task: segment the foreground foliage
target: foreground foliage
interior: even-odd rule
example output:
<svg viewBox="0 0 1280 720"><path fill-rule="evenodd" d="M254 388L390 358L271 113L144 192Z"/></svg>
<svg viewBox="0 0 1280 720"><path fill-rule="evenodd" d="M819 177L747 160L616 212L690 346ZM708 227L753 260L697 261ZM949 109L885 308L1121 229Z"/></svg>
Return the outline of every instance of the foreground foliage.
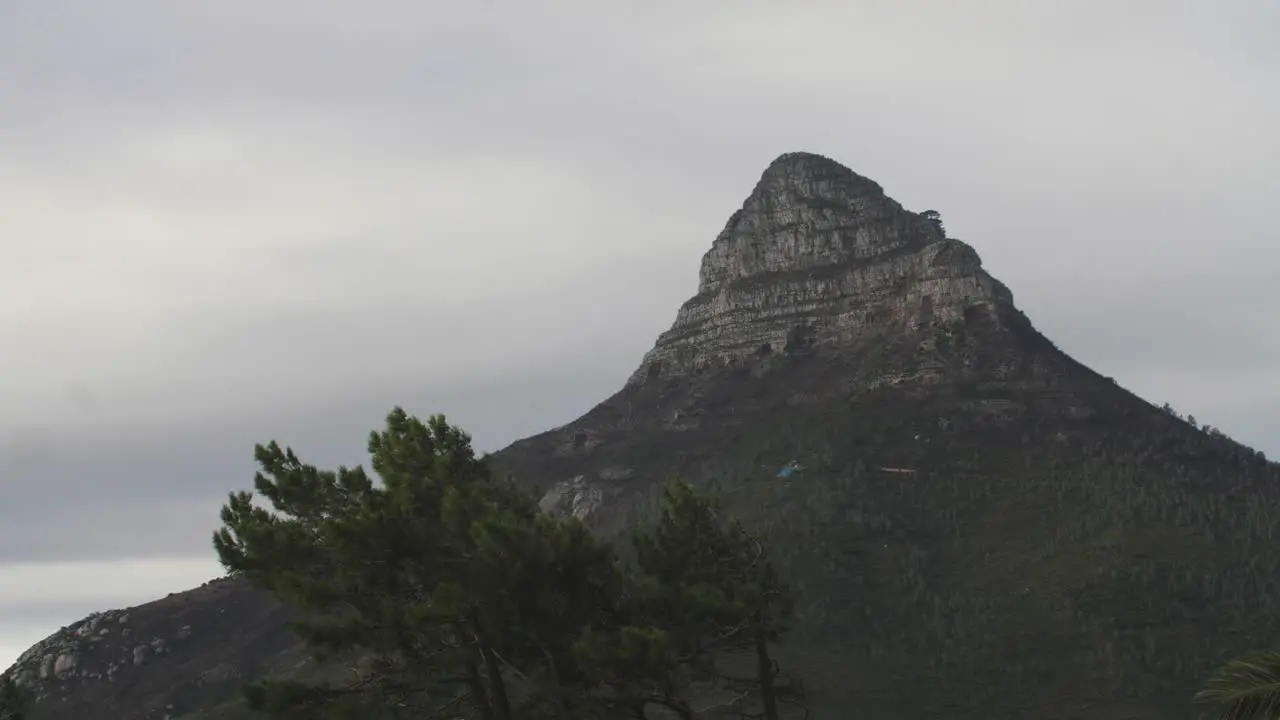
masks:
<svg viewBox="0 0 1280 720"><path fill-rule="evenodd" d="M777 720L779 702L796 703L800 686L781 677L768 648L785 634L790 605L787 588L777 579L760 542L738 524L720 522L715 504L678 482L667 487L661 521L635 538L634 563L622 563L612 545L597 540L579 519L553 517L541 511L534 496L492 475L484 458L476 458L468 435L436 415L424 423L396 408L367 444L378 482L360 467L321 471L274 442L256 447L255 491L271 508L255 504L255 492L234 492L222 512L224 527L215 534L214 545L225 567L274 593L299 616L296 628L309 649L321 659L345 667L349 676L322 683L264 681L247 688L249 706L277 718L585 718L623 715L645 719L656 705L687 719L708 712ZM745 650L755 658L754 673L733 676L721 668ZM714 698L714 707L694 707L701 698Z"/></svg>
<svg viewBox="0 0 1280 720"><path fill-rule="evenodd" d="M1221 708L1220 720L1280 720L1280 652L1257 652L1229 663L1213 675L1196 697L1198 701L1217 705Z"/></svg>

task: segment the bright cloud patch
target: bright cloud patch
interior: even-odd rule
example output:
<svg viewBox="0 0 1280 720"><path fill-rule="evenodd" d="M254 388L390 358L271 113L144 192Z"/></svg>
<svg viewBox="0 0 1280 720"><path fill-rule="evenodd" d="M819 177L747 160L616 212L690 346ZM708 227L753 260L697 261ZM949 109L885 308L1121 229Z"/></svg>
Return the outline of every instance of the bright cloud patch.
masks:
<svg viewBox="0 0 1280 720"><path fill-rule="evenodd" d="M6 668L27 648L64 626L75 622L92 612L137 605L197 586L224 573L221 567L213 558L145 558L97 562L50 563L17 563L0 565L0 669Z"/></svg>

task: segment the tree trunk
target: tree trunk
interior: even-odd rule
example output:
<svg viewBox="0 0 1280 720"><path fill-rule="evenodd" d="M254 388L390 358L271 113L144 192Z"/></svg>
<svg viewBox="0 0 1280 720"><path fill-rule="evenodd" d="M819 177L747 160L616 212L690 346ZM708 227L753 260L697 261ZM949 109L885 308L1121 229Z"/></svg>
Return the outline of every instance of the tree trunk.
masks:
<svg viewBox="0 0 1280 720"><path fill-rule="evenodd" d="M563 685L554 655L545 646L540 644L539 647L546 659L548 664L548 668L555 691L560 701L561 709L565 717L571 717L573 708L567 690Z"/></svg>
<svg viewBox="0 0 1280 720"><path fill-rule="evenodd" d="M758 634L756 640L757 670L765 720L778 720L777 700L774 682L774 667L769 652L767 642L763 634Z"/></svg>
<svg viewBox="0 0 1280 720"><path fill-rule="evenodd" d="M478 666L474 659L468 659L466 666L468 678L468 683L474 702L481 714L482 720L493 720L493 709L486 691L484 683L480 675Z"/></svg>
<svg viewBox="0 0 1280 720"><path fill-rule="evenodd" d="M493 701L495 720L511 720L511 711L509 699L506 692L505 685L497 660L487 648L482 648L481 653L486 671L490 693Z"/></svg>
<svg viewBox="0 0 1280 720"><path fill-rule="evenodd" d="M484 630L477 610L473 607L466 613L476 649L484 666L488 695L492 712L491 720L511 720L511 709L500 667Z"/></svg>

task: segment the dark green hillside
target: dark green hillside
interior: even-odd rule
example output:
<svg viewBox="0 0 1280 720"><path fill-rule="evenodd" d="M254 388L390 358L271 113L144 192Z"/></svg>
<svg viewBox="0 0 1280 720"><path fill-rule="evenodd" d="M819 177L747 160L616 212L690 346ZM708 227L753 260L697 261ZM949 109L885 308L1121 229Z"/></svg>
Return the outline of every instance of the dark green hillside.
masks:
<svg viewBox="0 0 1280 720"><path fill-rule="evenodd" d="M1018 318L1006 348L1026 353L1025 372L994 383L976 379L905 389L842 392L863 368L887 362L884 345L869 358L825 353L755 360L728 372L626 390L567 429L516 445L494 458L501 467L546 488L562 478L630 467L633 480L601 484L608 499L593 518L602 528L616 529L643 517L652 480L676 473L721 491L737 511L770 531L777 558L800 594L799 625L787 657L813 677L828 713L852 706L860 717L1077 717L1136 718L1192 717L1191 696L1207 673L1226 659L1280 634L1280 552L1276 549L1280 467L1220 435L1200 430L1069 361ZM692 401L704 408L696 428L665 431L657 419ZM555 458L557 441L577 432L599 443L575 456ZM655 408L647 417L610 430L627 406ZM805 468L783 479L777 470L793 460Z"/></svg>

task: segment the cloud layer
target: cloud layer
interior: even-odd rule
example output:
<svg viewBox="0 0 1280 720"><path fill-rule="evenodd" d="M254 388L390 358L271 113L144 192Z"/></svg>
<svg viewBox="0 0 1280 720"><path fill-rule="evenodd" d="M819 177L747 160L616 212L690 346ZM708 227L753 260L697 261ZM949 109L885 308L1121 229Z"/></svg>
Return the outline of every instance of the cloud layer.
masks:
<svg viewBox="0 0 1280 720"><path fill-rule="evenodd" d="M198 582L146 564L175 555L210 573L208 538L225 492L250 484L252 443L278 438L323 463L360 462L363 437L392 405L452 415L487 449L569 420L617 388L695 286L698 259L771 158L790 149L822 152L875 179L909 208L941 210L950 233L972 243L1041 329L1067 351L1155 402L1167 402L1277 456L1280 449L1280 338L1268 290L1280 285L1280 255L1271 210L1280 192L1280 9L1266 0L1220 4L1135 0L817 2L477 3L367 2L180 3L134 0L99 5L48 0L0 0L0 665L15 648L104 603L130 604ZM46 581L39 564L70 561L132 568L152 579L106 598L72 581Z"/></svg>

